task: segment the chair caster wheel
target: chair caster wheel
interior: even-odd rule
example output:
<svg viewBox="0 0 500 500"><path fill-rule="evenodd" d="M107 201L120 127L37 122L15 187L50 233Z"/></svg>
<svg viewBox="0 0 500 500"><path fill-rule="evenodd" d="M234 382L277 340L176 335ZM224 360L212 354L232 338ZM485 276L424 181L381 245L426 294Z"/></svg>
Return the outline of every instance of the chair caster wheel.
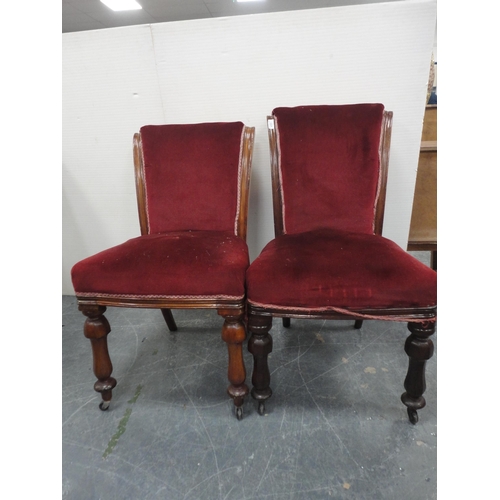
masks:
<svg viewBox="0 0 500 500"><path fill-rule="evenodd" d="M258 411L259 415L263 416L265 412L265 403L262 401L261 400L258 404Z"/></svg>
<svg viewBox="0 0 500 500"><path fill-rule="evenodd" d="M238 421L242 420L243 416L243 412L242 407L236 407L236 417Z"/></svg>
<svg viewBox="0 0 500 500"><path fill-rule="evenodd" d="M109 401L102 401L99 405L99 409L102 411L107 411L109 407L110 403Z"/></svg>
<svg viewBox="0 0 500 500"><path fill-rule="evenodd" d="M419 418L418 419L418 414L416 410L408 408L407 411L410 422L414 425L418 422Z"/></svg>

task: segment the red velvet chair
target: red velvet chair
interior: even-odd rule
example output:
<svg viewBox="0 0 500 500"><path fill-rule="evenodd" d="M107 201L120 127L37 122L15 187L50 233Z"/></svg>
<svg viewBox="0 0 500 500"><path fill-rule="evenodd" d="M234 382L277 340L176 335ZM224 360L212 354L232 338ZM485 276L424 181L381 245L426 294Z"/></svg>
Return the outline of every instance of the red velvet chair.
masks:
<svg viewBox="0 0 500 500"><path fill-rule="evenodd" d="M352 319L359 329L364 319L406 322L411 333L404 347L409 357L409 368L404 385L406 390L402 397L412 424L418 421L417 411L426 405L422 395L425 389L424 363L433 355L433 343L428 337L435 332L436 310L436 273L413 257L393 242L381 236L383 219L392 119L392 112L387 112L380 103L332 106L304 106L292 108L276 108L268 119L272 174L275 239L268 243L247 271L248 327L251 333L248 347L254 358L252 397L259 402L259 414L265 413L265 401L272 395L267 357L272 349L272 339L269 333L273 317L283 317L284 326L289 326L290 318Z"/></svg>
<svg viewBox="0 0 500 500"><path fill-rule="evenodd" d="M249 261L246 239L249 181L255 128L248 128L239 122L144 126L134 137L134 157L141 236L137 237L78 262L72 269L72 280L80 310L87 318L84 327L84 335L91 340L95 374L98 380L93 388L102 394L101 410L107 410L117 381L111 376L112 368L107 346L107 335L111 328L103 315L107 306L161 309L170 331L177 329L171 310L175 308L214 308L224 319L221 338L227 343L229 358L228 378L230 383L228 393L233 399L238 419L242 419L242 403L248 391L242 349L246 336L244 323L245 299L245 274Z"/></svg>

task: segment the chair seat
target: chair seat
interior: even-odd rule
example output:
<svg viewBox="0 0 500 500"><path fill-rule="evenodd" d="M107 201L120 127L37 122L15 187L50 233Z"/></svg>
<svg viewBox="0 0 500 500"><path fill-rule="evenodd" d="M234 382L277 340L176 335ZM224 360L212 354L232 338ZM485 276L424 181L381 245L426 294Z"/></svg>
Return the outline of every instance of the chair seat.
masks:
<svg viewBox="0 0 500 500"><path fill-rule="evenodd" d="M122 244L103 251L79 262L72 269L72 279L77 297L156 298L210 298L243 299L245 292L245 272L249 263L247 244L239 237L230 232L212 231L180 231L146 235L131 239Z"/></svg>
<svg viewBox="0 0 500 500"><path fill-rule="evenodd" d="M342 309L353 310L368 309L431 308L436 305L436 282L437 274L391 241L381 236L330 229L320 229L312 231L278 236L268 244L247 271L247 296L249 303L255 306L274 308L292 308L314 310Z"/></svg>

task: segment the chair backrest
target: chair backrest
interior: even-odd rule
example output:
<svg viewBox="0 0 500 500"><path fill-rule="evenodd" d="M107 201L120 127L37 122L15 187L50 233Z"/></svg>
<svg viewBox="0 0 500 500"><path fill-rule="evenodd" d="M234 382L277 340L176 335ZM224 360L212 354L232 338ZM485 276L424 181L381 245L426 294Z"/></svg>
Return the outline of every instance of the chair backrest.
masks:
<svg viewBox="0 0 500 500"><path fill-rule="evenodd" d="M230 231L246 239L249 182L254 135L254 128L245 127L242 122L168 125L150 125L142 127L134 137L134 157L139 215L142 235L171 231L198 230Z"/></svg>
<svg viewBox="0 0 500 500"><path fill-rule="evenodd" d="M273 183L273 196L275 231L276 235L297 233L319 228L328 227L364 233L381 234L382 230L392 119L392 112L384 111L383 104L352 104L348 105L324 105L275 108L268 118L268 125Z"/></svg>

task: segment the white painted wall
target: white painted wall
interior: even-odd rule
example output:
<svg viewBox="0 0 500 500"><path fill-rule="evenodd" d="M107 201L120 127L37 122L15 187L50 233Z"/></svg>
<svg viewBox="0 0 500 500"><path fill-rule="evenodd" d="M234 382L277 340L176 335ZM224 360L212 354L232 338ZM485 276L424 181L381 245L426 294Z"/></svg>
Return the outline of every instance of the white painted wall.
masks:
<svg viewBox="0 0 500 500"><path fill-rule="evenodd" d="M241 120L247 125L257 127L251 186L248 241L252 260L273 236L273 224L269 157L265 117L276 106L380 102L394 112L394 119L384 234L406 248L431 54L433 48L436 18L436 0L409 0L397 2L168 23L63 34L63 294L74 294L69 273L74 262L140 234L136 204L132 152L132 136L142 125L151 124Z"/></svg>

